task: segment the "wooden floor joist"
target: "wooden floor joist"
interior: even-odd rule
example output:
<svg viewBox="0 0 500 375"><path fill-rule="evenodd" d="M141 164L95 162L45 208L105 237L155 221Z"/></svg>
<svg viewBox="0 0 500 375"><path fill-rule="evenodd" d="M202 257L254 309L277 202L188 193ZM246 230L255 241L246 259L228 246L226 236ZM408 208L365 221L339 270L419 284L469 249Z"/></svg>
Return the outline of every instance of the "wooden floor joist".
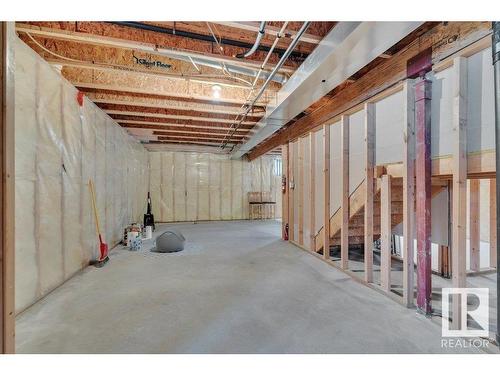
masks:
<svg viewBox="0 0 500 375"><path fill-rule="evenodd" d="M467 122L466 111L467 73L466 59L462 57L458 57L454 60L453 67L453 102L452 115L453 137L453 179L452 226L452 283L454 288L462 288L466 287L466 226L467 212L466 201L467 179ZM461 295L452 295L452 329L459 329L462 327L461 300Z"/></svg>
<svg viewBox="0 0 500 375"><path fill-rule="evenodd" d="M349 116L342 116L341 121L341 174L340 178L341 182L341 232L340 236L341 256L341 266L343 269L347 269L349 264L349 202L349 128Z"/></svg>

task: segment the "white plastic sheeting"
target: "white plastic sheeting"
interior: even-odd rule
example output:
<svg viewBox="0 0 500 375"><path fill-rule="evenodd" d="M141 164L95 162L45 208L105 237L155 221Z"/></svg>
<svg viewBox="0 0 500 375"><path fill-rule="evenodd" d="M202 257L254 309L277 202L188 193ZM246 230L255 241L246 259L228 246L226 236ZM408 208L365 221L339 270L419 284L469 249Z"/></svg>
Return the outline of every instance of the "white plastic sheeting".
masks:
<svg viewBox="0 0 500 375"><path fill-rule="evenodd" d="M25 44L16 39L16 79L15 83L16 105L15 121L16 197L16 311L21 311L51 291L84 267L98 255L98 245L88 185L89 178L94 180L101 226L105 240L111 247L119 241L124 226L131 221L140 219L145 208L148 174L148 154L144 147L136 142L116 123L86 98L82 108L77 103L77 89L64 79L47 63Z"/></svg>
<svg viewBox="0 0 500 375"><path fill-rule="evenodd" d="M264 156L251 162L240 160L231 160L228 156L206 153L165 151L167 152L150 152L149 156L150 174L150 189L152 197L153 212L157 221L166 222L249 219L248 193L260 191L265 192L271 192L271 196L277 201L276 218L281 215L281 205L280 176L274 176L273 165L276 156Z"/></svg>

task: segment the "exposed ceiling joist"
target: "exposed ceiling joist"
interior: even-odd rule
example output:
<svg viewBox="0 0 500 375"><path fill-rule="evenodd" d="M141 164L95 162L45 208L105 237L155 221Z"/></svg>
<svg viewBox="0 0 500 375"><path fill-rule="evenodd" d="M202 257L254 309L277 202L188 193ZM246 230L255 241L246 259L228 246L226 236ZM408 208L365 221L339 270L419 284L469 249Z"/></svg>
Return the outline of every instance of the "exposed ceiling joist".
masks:
<svg viewBox="0 0 500 375"><path fill-rule="evenodd" d="M240 68L239 73L254 76L256 71L260 68L260 63L254 61L237 59L237 58L222 56L219 54L207 52L203 53L180 49L174 45L170 48L162 48L155 44L105 36L88 33L55 29L19 23L16 26L16 31L22 33L60 40L64 40L94 45L98 45L138 51L189 61L189 57L196 60L199 64L221 69L221 64L226 64L231 67ZM283 67L279 72L289 74L293 73L295 68ZM271 63L269 69L273 68Z"/></svg>
<svg viewBox="0 0 500 375"><path fill-rule="evenodd" d="M184 130L188 131L192 128L197 129L209 129L215 131L223 131L225 135L230 127L225 125L225 127L221 124L205 126L201 125L181 124L174 124L167 122L157 122L147 121L131 120L115 119L115 121L124 127L131 128L165 129L169 127L186 129ZM242 127L237 130L237 132L244 133L248 132L250 130L250 126Z"/></svg>
<svg viewBox="0 0 500 375"><path fill-rule="evenodd" d="M259 29L259 22L220 22L212 21L214 23L234 28L240 29L257 33ZM301 37L301 41L313 44L317 44L321 41L322 37L308 33L306 33ZM276 35L280 28L278 27L268 25L266 28L265 33L269 35ZM287 29L285 33L286 33L288 37L293 36L295 32Z"/></svg>
<svg viewBox="0 0 500 375"><path fill-rule="evenodd" d="M141 117L146 117L166 119L170 120L191 121L194 119L203 122L224 123L230 124L234 121L230 119L216 119L208 117L197 117L177 115L168 115L159 113L141 112L121 110L104 109L103 111L109 115L119 115ZM252 125L256 123L251 121L247 121L243 123L246 125Z"/></svg>

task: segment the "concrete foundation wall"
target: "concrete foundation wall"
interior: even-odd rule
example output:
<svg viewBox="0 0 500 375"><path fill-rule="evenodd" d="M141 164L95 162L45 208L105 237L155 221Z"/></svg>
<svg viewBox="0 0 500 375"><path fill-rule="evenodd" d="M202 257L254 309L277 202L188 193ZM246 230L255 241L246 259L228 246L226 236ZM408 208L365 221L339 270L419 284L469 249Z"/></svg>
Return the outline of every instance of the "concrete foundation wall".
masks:
<svg viewBox="0 0 500 375"><path fill-rule="evenodd" d="M88 186L89 178L94 181L100 220L105 242L112 246L120 240L124 226L132 221L140 219L145 209L148 177L148 152L108 116L86 98L81 107L77 101L77 90L28 46L17 39L16 44L15 111L16 208L15 237L16 312L21 311L44 296L98 257L98 242Z"/></svg>
<svg viewBox="0 0 500 375"><path fill-rule="evenodd" d="M205 153L167 151L169 152L153 152L149 153L150 179L150 188L152 199L153 211L156 220L163 222L196 221L211 220L231 220L248 219L250 215L248 196L248 192L271 192L271 196L276 202L276 217L281 217L281 176L275 175L273 168L274 160L278 158L274 156L264 156L251 162L240 160L230 160L229 156Z"/></svg>

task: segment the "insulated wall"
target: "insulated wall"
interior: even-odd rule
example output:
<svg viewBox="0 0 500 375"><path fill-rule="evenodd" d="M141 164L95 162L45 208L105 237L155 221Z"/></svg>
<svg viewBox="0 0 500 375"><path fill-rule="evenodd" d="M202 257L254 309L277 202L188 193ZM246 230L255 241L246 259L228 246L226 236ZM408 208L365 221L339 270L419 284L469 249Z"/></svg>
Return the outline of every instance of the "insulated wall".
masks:
<svg viewBox="0 0 500 375"><path fill-rule="evenodd" d="M16 40L15 114L16 206L16 257L16 312L21 311L54 289L98 256L98 245L88 183L91 178L95 186L98 210L104 239L111 247L119 241L124 227L129 223L140 219L145 209L148 175L148 154L144 147L136 142L117 124L86 98L81 108L77 101L77 90L23 42Z"/></svg>
<svg viewBox="0 0 500 375"><path fill-rule="evenodd" d="M276 217L281 216L281 193L280 189L281 177L275 175L273 166L276 156L264 156L251 162L240 160L231 160L225 155L205 153L165 151L167 152L151 152L149 157L150 171L150 189L152 198L153 212L157 221L164 222L219 220L236 220L249 218L248 192L270 192L272 199L276 201Z"/></svg>

